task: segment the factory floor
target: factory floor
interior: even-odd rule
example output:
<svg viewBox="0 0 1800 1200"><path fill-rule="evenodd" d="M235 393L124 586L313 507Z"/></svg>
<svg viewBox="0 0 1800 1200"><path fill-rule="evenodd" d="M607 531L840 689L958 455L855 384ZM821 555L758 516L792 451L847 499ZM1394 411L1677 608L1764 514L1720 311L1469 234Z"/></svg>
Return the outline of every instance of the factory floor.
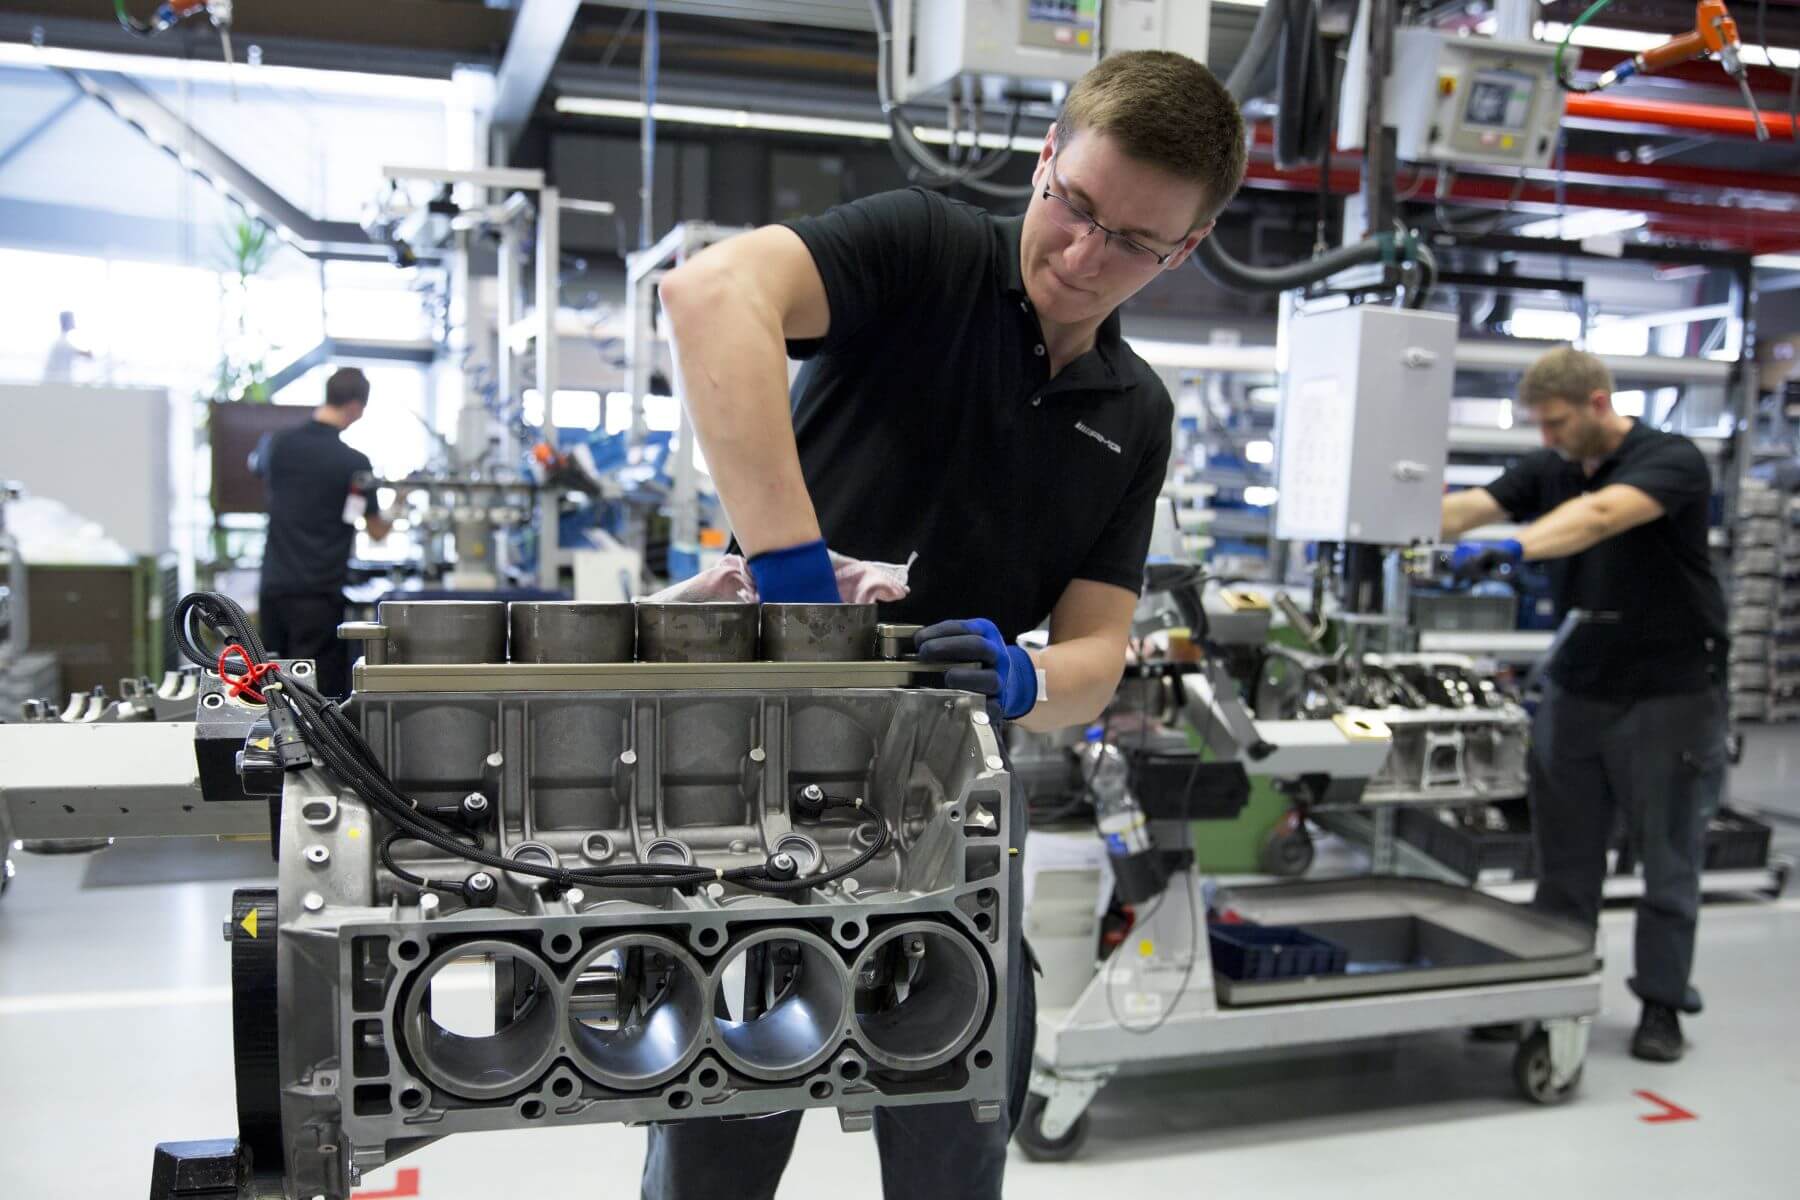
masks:
<svg viewBox="0 0 1800 1200"><path fill-rule="evenodd" d="M1672 1067L1638 1063L1625 1053L1638 1008L1627 991L1631 912L1621 908L1605 915L1606 992L1579 1095L1565 1108L1539 1109L1517 1100L1509 1075L1510 1050L1449 1033L1380 1042L1274 1063L1120 1080L1097 1097L1086 1152L1070 1164L1034 1165L1013 1151L1006 1195L1035 1198L1114 1196L1390 1197L1448 1192L1466 1199L1688 1197L1752 1200L1800 1195L1790 1138L1800 1103L1800 1054L1792 1019L1800 991L1800 899L1710 903L1703 914L1697 975L1709 1012L1688 1022L1691 1055ZM232 887L270 879L263 846L138 841L89 857L16 856L20 874L0 905L0 1194L11 1200L144 1197L153 1143L233 1135L228 968L220 931ZM377 1200L624 1198L634 1196L645 1142L642 1130L608 1126L453 1138L369 1176L358 1195ZM860 1200L880 1195L872 1138L840 1133L831 1113L809 1114L781 1196L786 1200ZM1800 727L1753 728L1732 784L1733 803L1775 819L1777 852L1800 856Z"/></svg>

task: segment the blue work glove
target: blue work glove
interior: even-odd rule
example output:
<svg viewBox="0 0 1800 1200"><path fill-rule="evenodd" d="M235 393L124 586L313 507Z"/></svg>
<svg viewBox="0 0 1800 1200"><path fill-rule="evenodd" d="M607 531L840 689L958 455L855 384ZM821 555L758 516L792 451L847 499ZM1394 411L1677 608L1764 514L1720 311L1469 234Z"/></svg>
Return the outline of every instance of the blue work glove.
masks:
<svg viewBox="0 0 1800 1200"><path fill-rule="evenodd" d="M768 603L841 603L842 599L826 544L822 539L807 543L762 553L749 558L747 565L755 583L760 601Z"/></svg>
<svg viewBox="0 0 1800 1200"><path fill-rule="evenodd" d="M946 672L945 683L949 688L974 692L996 699L1004 718L1015 719L1028 713L1039 699L1036 667L1022 648L1007 643L991 620L981 619L944 621L922 629L913 636L918 655L922 661L972 663L979 666L954 668Z"/></svg>
<svg viewBox="0 0 1800 1200"><path fill-rule="evenodd" d="M1453 549L1450 560L1451 571L1457 579L1463 582L1475 582L1488 578L1501 566L1515 566L1522 561L1522 546L1515 538L1496 541L1466 541L1458 543Z"/></svg>

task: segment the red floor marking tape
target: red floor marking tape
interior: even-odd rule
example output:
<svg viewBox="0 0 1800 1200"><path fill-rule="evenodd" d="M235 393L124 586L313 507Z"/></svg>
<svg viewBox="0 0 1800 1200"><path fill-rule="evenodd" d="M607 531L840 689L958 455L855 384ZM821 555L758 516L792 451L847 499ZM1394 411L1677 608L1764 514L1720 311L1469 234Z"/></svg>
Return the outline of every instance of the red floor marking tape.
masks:
<svg viewBox="0 0 1800 1200"><path fill-rule="evenodd" d="M357 1191L352 1194L352 1200L407 1200L420 1196L419 1186L420 1170L416 1168L406 1168L397 1170L395 1186L390 1189L382 1191Z"/></svg>
<svg viewBox="0 0 1800 1200"><path fill-rule="evenodd" d="M1662 1111L1654 1114L1640 1116L1640 1120L1646 1123L1666 1123L1699 1119L1696 1113L1690 1112L1652 1092L1644 1090L1635 1091L1636 1096L1649 1103L1659 1107Z"/></svg>

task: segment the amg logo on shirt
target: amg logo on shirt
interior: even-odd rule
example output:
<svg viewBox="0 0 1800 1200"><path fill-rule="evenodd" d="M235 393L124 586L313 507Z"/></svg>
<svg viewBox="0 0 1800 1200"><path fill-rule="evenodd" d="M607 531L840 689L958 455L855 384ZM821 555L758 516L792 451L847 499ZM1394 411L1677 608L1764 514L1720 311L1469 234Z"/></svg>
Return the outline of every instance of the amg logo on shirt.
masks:
<svg viewBox="0 0 1800 1200"><path fill-rule="evenodd" d="M1122 449L1119 444L1079 420L1075 425L1076 429L1098 442L1115 454L1122 454Z"/></svg>

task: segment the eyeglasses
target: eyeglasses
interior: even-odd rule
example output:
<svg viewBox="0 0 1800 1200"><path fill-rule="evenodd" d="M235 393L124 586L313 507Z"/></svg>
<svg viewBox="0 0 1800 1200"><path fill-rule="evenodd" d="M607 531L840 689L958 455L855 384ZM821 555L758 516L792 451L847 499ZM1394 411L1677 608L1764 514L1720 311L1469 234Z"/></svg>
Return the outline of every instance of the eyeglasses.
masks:
<svg viewBox="0 0 1800 1200"><path fill-rule="evenodd" d="M1052 202L1047 209L1049 216L1060 227L1081 237L1097 231L1104 235L1104 247L1116 256L1117 260L1134 266L1147 267L1153 262L1158 267L1165 266L1175 252L1162 253L1145 246L1129 237L1102 225L1090 214L1065 197L1057 194L1046 184L1042 190L1043 198Z"/></svg>

